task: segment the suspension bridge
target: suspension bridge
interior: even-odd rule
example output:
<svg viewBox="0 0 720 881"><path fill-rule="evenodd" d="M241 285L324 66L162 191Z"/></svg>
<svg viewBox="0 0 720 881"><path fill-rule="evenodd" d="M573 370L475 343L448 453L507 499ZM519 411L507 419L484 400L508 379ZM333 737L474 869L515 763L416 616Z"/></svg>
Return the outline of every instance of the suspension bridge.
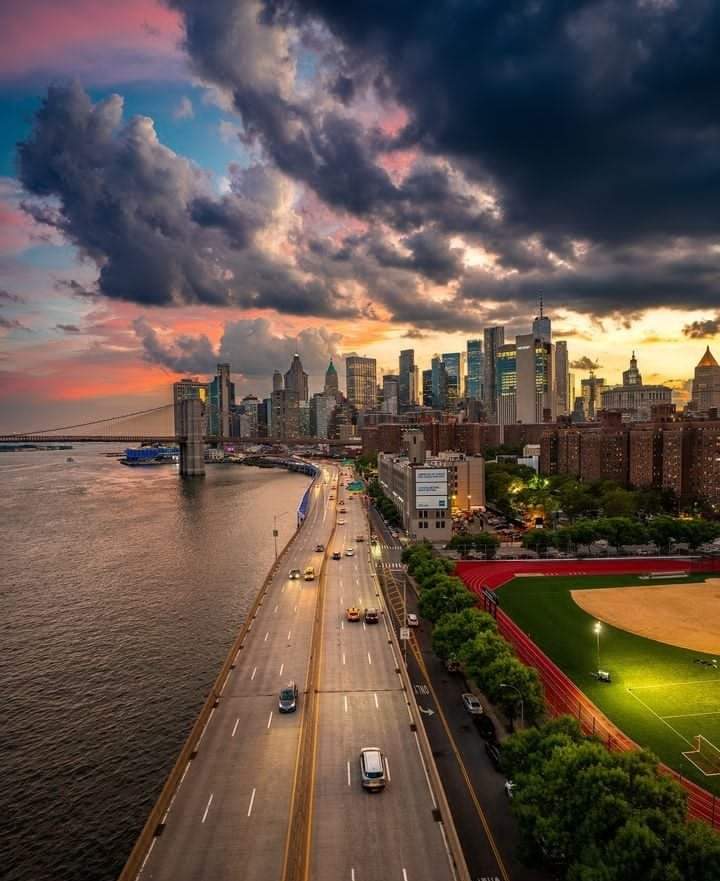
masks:
<svg viewBox="0 0 720 881"><path fill-rule="evenodd" d="M193 447L196 460L206 446L265 444L287 448L323 445L336 448L361 446L358 438L342 440L302 436L285 438L254 436L235 436L231 433L222 434L211 428L215 424L222 425L223 419L212 418L216 408L197 399L189 399L176 405L172 403L137 411L90 420L81 423L0 435L0 443L102 443L109 442L151 444L178 444L181 452L181 473L189 445Z"/></svg>

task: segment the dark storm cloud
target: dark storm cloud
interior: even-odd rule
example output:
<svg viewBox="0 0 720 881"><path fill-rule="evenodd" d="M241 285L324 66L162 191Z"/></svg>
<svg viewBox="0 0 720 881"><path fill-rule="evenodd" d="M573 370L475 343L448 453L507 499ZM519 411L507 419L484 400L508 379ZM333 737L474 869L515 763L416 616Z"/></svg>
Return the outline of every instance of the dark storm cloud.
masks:
<svg viewBox="0 0 720 881"><path fill-rule="evenodd" d="M720 334L720 314L714 318L701 321L695 321L683 327L683 334L688 337L694 339L700 339L712 337Z"/></svg>
<svg viewBox="0 0 720 881"><path fill-rule="evenodd" d="M231 362L234 372L249 378L270 378L274 369L290 364L295 351L300 353L305 371L318 377L323 374L332 357L339 370L343 361L337 350L341 336L321 328L305 328L297 336L272 333L270 322L261 318L226 322L219 346L215 349L206 335L193 336L179 335L165 341L144 317L133 322L135 333L142 346L144 359L175 371L193 374L214 372L217 362Z"/></svg>
<svg viewBox="0 0 720 881"><path fill-rule="evenodd" d="M38 222L54 226L99 266L98 290L106 296L154 306L169 306L191 303L277 309L291 314L348 317L355 315L353 305L321 281L306 278L253 246L253 235L269 221L277 192L272 169L256 168L237 170L229 194L220 198L212 195L207 178L191 163L159 143L150 119L138 116L122 123L122 100L116 94L95 105L77 84L50 88L28 139L19 145L19 173L25 189L39 200L23 204ZM73 294L81 292L69 282Z"/></svg>

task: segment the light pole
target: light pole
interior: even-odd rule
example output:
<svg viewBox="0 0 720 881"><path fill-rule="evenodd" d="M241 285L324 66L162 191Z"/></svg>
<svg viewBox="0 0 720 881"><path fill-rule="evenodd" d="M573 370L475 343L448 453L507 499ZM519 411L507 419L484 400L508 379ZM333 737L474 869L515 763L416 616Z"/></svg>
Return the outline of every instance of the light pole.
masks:
<svg viewBox="0 0 720 881"><path fill-rule="evenodd" d="M511 684L505 683L500 683L500 688L508 688L514 690L517 694L519 699L520 705L520 719L521 727L524 728L524 702L521 691L515 686Z"/></svg>
<svg viewBox="0 0 720 881"><path fill-rule="evenodd" d="M597 653L597 666L598 672L600 669L600 635L602 628L601 622L596 622L593 629L596 635Z"/></svg>
<svg viewBox="0 0 720 881"><path fill-rule="evenodd" d="M274 525L273 531L274 545L274 551L275 561L277 564L278 556L278 542L277 544L278 534L277 523L278 519L288 514L288 511L273 515Z"/></svg>

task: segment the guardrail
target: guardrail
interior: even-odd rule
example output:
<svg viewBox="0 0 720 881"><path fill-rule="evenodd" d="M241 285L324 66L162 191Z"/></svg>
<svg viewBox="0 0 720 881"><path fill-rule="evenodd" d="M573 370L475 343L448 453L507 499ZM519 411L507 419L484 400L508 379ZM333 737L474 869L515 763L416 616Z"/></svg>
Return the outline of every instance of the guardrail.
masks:
<svg viewBox="0 0 720 881"><path fill-rule="evenodd" d="M200 741L214 711L218 705L230 673L234 669L238 653L242 650L244 640L263 601L269 586L290 546L300 533L303 524L300 523L274 562L257 594L244 623L230 649L208 696L153 807L117 881L134 881L142 870L155 840L162 832L169 808L188 763L195 758Z"/></svg>

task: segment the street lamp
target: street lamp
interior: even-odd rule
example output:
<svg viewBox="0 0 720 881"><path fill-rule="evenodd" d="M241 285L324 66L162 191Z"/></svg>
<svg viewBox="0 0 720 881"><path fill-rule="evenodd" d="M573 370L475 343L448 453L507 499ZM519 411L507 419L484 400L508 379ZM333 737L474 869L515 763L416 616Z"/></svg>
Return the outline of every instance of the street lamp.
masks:
<svg viewBox="0 0 720 881"><path fill-rule="evenodd" d="M601 622L596 622L593 629L596 635L597 649L597 666L598 672L600 669L600 635L602 628Z"/></svg>
<svg viewBox="0 0 720 881"><path fill-rule="evenodd" d="M274 549L275 561L277 564L278 556L278 542L277 544L278 534L277 523L278 519L288 514L288 511L273 515L274 525L273 531L274 545Z"/></svg>
<svg viewBox="0 0 720 881"><path fill-rule="evenodd" d="M521 691L515 686L511 684L505 683L500 683L500 688L508 688L514 690L517 694L519 699L520 705L520 717L521 727L524 728L524 702Z"/></svg>

